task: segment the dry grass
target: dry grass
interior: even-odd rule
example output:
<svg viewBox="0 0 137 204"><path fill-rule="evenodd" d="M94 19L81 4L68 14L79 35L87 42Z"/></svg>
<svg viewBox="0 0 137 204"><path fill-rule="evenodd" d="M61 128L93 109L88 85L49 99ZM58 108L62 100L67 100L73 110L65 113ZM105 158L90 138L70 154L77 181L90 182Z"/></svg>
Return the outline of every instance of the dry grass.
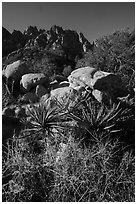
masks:
<svg viewBox="0 0 137 204"><path fill-rule="evenodd" d="M9 175L9 179L3 184L3 201L12 202L31 202L35 201L44 202L114 202L135 202L135 160L133 150L128 150L125 145L119 142L118 135L113 139L113 132L108 130L108 123L111 120L113 127L118 118L119 109L115 107L109 110L100 107L98 112L94 106L90 107L91 103L87 105L87 109L84 109L83 118L78 117L77 113L81 110L77 110L78 106L74 106L74 111L65 109L65 113L64 113L58 109L52 112L43 107L34 108L31 113L31 124L29 124L29 129L21 133L20 139L13 140L12 146L8 146L8 152L7 157L3 162L3 178ZM87 124L84 131L80 129L81 124L85 124L88 122L89 126L88 133L92 138L87 146L84 142L83 138L87 137L85 130L87 131ZM64 125L64 119L75 120L76 123L68 123L69 125ZM88 109L88 108L92 110L92 115ZM93 131L92 126L96 127ZM103 132L102 129L102 122L103 124ZM55 132L55 127L57 128Z"/></svg>

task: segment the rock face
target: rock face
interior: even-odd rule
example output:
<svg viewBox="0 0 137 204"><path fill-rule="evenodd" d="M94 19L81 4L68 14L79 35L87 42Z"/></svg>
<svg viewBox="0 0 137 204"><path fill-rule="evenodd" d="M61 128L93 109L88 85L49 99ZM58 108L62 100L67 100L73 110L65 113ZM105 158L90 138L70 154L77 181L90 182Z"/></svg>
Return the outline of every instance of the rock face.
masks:
<svg viewBox="0 0 137 204"><path fill-rule="evenodd" d="M55 81L50 82L50 89L53 90L59 88L59 84L57 80L53 80Z"/></svg>
<svg viewBox="0 0 137 204"><path fill-rule="evenodd" d="M51 91L51 97L56 97L57 99L69 97L69 98L74 99L75 92L76 94L77 92L77 91L70 87L65 87L61 88L58 88Z"/></svg>
<svg viewBox="0 0 137 204"><path fill-rule="evenodd" d="M62 87L68 87L70 85L68 81L63 81L59 83L59 87L61 88Z"/></svg>
<svg viewBox="0 0 137 204"><path fill-rule="evenodd" d="M74 70L68 78L70 85L70 87L83 86L83 87L88 86L92 88L91 81L95 72L96 72L96 69L91 67L83 67L85 68L81 68Z"/></svg>
<svg viewBox="0 0 137 204"><path fill-rule="evenodd" d="M23 33L17 30L14 30L12 33L12 37L15 47L16 45L16 50L18 50L25 46L26 42L25 36L22 34Z"/></svg>
<svg viewBox="0 0 137 204"><path fill-rule="evenodd" d="M21 77L25 74L29 72L29 68L27 67L26 63L20 60L17 60L19 61L15 61L14 63L8 65L5 70L5 76L8 80L11 79L17 81L19 81Z"/></svg>
<svg viewBox="0 0 137 204"><path fill-rule="evenodd" d="M12 34L3 27L2 28L2 53L3 57L14 51L23 47L24 47L24 46L26 42L25 36L19 31L15 30L12 33Z"/></svg>
<svg viewBox="0 0 137 204"><path fill-rule="evenodd" d="M70 87L62 87L64 88L59 88L52 90L51 89L50 96L48 99L48 104L49 102L51 107L52 107L56 104L55 103L56 98L59 102L63 102L65 105L65 103L67 100L74 101L75 101L75 96L77 93L78 92L74 89ZM45 97L43 96L41 100L42 101L45 103Z"/></svg>
<svg viewBox="0 0 137 204"><path fill-rule="evenodd" d="M66 30L61 27L55 25L48 30L38 30L36 26L29 26L23 33L19 31L14 30L12 34L7 31L7 30L3 28L3 56L5 56L2 63L6 65L21 59L29 62L35 70L35 65L38 59L40 63L44 60L54 63L55 67L56 74L61 75L61 74L67 77L71 72L74 69L76 61L83 56L84 52L91 50L95 47L86 39L82 33L78 33L72 30ZM59 83L62 81L66 81L66 78L60 80Z"/></svg>
<svg viewBox="0 0 137 204"><path fill-rule="evenodd" d="M2 28L2 56L4 57L5 56L16 49L15 44L13 42L11 33L3 27Z"/></svg>
<svg viewBox="0 0 137 204"><path fill-rule="evenodd" d="M121 79L116 74L100 71L98 71L94 68L90 67L83 67L85 68L81 68L74 70L68 78L70 84L71 85L69 86L74 88L78 86L83 87L87 87L91 88L93 96L100 102L104 102L108 105L109 101L114 100L118 97L122 97L126 95L127 93L126 89L125 88L122 83Z"/></svg>
<svg viewBox="0 0 137 204"><path fill-rule="evenodd" d="M39 34L38 30L36 26L32 27L34 26L30 26L24 31L23 35L24 33L24 36L28 39L26 40L31 39L35 37Z"/></svg>
<svg viewBox="0 0 137 204"><path fill-rule="evenodd" d="M6 39L10 39L10 41L8 41L11 45L11 49L6 54L13 51L25 46L26 47L30 47L37 46L45 48L48 46L48 48L55 50L62 49L66 54L71 55L71 58L75 58L76 54L77 55L81 56L82 52L86 52L93 49L93 45L86 39L82 33L77 33L76 31L70 30L63 30L63 28L55 25L48 30L38 30L36 26L29 26L22 34L20 31L16 31L14 30L12 34L8 32L4 27L3 30L3 35Z"/></svg>
<svg viewBox="0 0 137 204"><path fill-rule="evenodd" d="M41 73L35 73L37 74L30 73L32 74L27 74L23 75L21 80L20 82L21 88L24 93L28 92L30 89L36 87L38 85L43 85L47 87L49 86L49 80L45 75Z"/></svg>
<svg viewBox="0 0 137 204"><path fill-rule="evenodd" d="M55 80L59 83L63 81L66 81L68 79L64 76L60 75L57 75L52 79Z"/></svg>
<svg viewBox="0 0 137 204"><path fill-rule="evenodd" d="M123 85L121 79L116 75L112 73L102 72L103 71L98 71L94 74L93 79L91 82L92 85L94 90L98 90L102 92L107 92L109 93L111 98L114 99L119 96L120 97L125 96L127 93L124 86Z"/></svg>
<svg viewBox="0 0 137 204"><path fill-rule="evenodd" d="M48 93L47 89L41 85L37 85L36 90L36 95L39 99L40 98L47 93Z"/></svg>
<svg viewBox="0 0 137 204"><path fill-rule="evenodd" d="M100 91L96 89L95 88L92 92L92 94L97 101L101 103L105 103L103 104L110 106L108 105L112 104L112 98L110 94L108 93L110 92L104 91Z"/></svg>
<svg viewBox="0 0 137 204"><path fill-rule="evenodd" d="M50 96L49 92L48 94L43 95L40 100L40 103L44 105L45 105L47 100Z"/></svg>
<svg viewBox="0 0 137 204"><path fill-rule="evenodd" d="M37 36L34 41L34 46L35 46L44 47L42 48L46 47L47 43L47 36L45 34L41 34Z"/></svg>
<svg viewBox="0 0 137 204"><path fill-rule="evenodd" d="M84 37L83 33L80 33L79 35L79 39L83 46L84 53L85 52L89 51L87 50L92 50L93 48L93 44L91 45L89 41Z"/></svg>
<svg viewBox="0 0 137 204"><path fill-rule="evenodd" d="M53 107L57 107L57 102L59 102L64 108L69 107L67 108L73 107L76 103L77 102L81 100L84 95L83 96L83 92L78 91L74 89L71 87L61 87L63 88L59 88L52 90L51 89L50 96L48 99L47 96L48 95L42 96L41 101L41 103L51 108Z"/></svg>
<svg viewBox="0 0 137 204"><path fill-rule="evenodd" d="M58 88L67 87L70 85L68 81L63 81L59 83L57 82L59 81L55 80L51 82L50 85L50 89L53 90Z"/></svg>

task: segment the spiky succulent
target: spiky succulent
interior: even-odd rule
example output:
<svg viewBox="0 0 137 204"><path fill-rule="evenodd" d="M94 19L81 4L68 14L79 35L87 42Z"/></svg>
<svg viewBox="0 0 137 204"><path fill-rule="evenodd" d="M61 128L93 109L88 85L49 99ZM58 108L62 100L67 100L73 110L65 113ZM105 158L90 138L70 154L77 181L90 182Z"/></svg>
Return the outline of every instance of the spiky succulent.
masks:
<svg viewBox="0 0 137 204"><path fill-rule="evenodd" d="M29 108L28 107L28 112L30 119L31 120L27 123L27 127L25 131L25 132L29 132L32 133L32 131L36 133L41 132L45 134L45 135L53 133L53 130L56 130L61 129L61 123L62 123L60 119L60 114L56 108L47 109L49 108L43 105L39 105L37 106L33 105L31 109Z"/></svg>

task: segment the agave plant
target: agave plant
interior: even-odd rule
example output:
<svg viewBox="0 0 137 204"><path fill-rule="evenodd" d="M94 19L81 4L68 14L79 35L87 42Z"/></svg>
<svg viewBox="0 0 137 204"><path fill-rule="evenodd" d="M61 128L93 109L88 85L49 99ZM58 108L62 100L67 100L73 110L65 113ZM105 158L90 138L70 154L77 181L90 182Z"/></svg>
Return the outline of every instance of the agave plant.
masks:
<svg viewBox="0 0 137 204"><path fill-rule="evenodd" d="M71 110L73 111L69 112L69 116L72 120L76 120L79 126L88 130L93 131L100 132L105 131L110 132L112 133L121 131L121 127L120 126L118 127L119 122L122 121L124 121L123 122L132 117L134 117L131 110L129 108L123 109L120 107L120 103L118 104L112 104L112 106L110 108L104 105L105 104L100 104L97 102L90 100L90 98L87 99L89 100L84 100L79 103L79 106L75 106L80 110L78 111L77 111L73 109Z"/></svg>
<svg viewBox="0 0 137 204"><path fill-rule="evenodd" d="M84 104L89 98L89 93L88 93L83 96L82 97L81 93L79 93L75 96L75 100L73 100L68 97L68 99L67 100L62 98L62 100L60 101L55 98L55 101L56 105L60 112L63 112L60 115L62 118L63 119L67 121L71 121L78 122L82 124L82 118L78 116L82 115L81 114L81 104ZM85 120L84 122L84 123L86 127Z"/></svg>
<svg viewBox="0 0 137 204"><path fill-rule="evenodd" d="M40 132L44 134L45 135L51 135L56 131L57 131L62 128L61 126L62 122L60 118L60 114L58 110L55 108L48 109L50 108L43 106L45 105L39 105L37 106L33 105L32 108L28 108L28 112L30 117L30 121L27 124L27 126L24 132L30 132L28 133L32 134L32 132L36 134Z"/></svg>

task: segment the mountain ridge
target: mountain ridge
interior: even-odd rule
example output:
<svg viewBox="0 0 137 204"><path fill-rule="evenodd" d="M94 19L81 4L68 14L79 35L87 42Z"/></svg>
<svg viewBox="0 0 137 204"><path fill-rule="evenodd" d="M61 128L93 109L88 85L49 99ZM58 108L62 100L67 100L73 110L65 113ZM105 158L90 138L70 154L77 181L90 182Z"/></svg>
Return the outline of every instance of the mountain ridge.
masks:
<svg viewBox="0 0 137 204"><path fill-rule="evenodd" d="M36 26L28 26L24 32L18 31L20 30L14 30L11 34L6 28L2 27L2 50L3 58L12 52L22 48L34 47L38 47L46 49L52 48L54 50L60 47L64 49L62 50L72 49L76 49L77 50L73 52L80 52L77 54L81 54L82 52L86 52L93 49L93 44L90 43L81 32L77 33L76 31L70 30L65 30L61 27L59 26L53 25L49 30L41 29L38 30ZM70 44L72 44L72 48L71 48Z"/></svg>

